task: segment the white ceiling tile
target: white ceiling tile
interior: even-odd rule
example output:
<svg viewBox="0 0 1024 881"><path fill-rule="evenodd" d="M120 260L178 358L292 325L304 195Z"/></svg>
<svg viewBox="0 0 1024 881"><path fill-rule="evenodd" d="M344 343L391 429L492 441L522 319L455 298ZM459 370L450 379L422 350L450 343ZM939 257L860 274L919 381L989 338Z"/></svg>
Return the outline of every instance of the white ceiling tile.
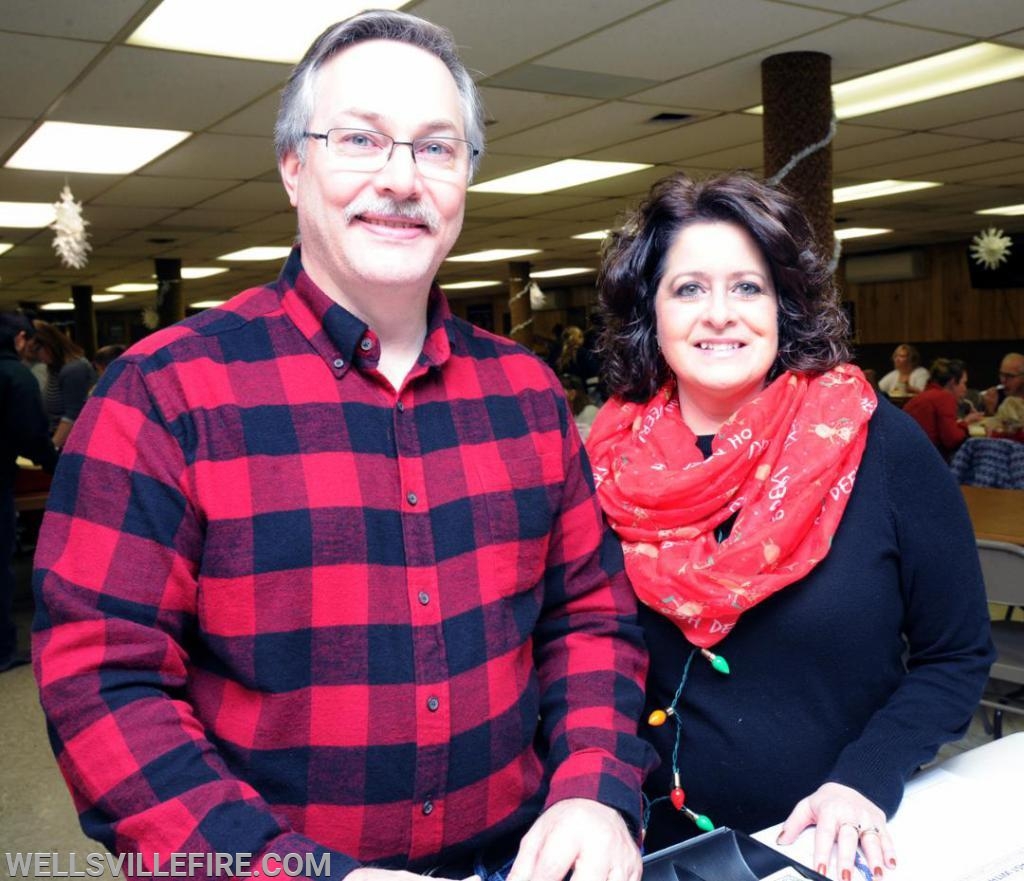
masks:
<svg viewBox="0 0 1024 881"><path fill-rule="evenodd" d="M290 207L286 191L281 183L247 182L202 202L200 208L204 210L214 210L276 212L289 211Z"/></svg>
<svg viewBox="0 0 1024 881"><path fill-rule="evenodd" d="M91 3L73 0L3 0L3 17L0 23L4 29L25 33L103 41L113 38L141 8L147 5L147 0L105 0Z"/></svg>
<svg viewBox="0 0 1024 881"><path fill-rule="evenodd" d="M288 73L288 65L230 59L144 48L121 46L112 50L63 100L54 118L72 122L99 122L112 125L127 125L200 131L282 84Z"/></svg>
<svg viewBox="0 0 1024 881"><path fill-rule="evenodd" d="M759 0L671 0L617 25L536 59L539 64L651 79L669 79L712 66L772 43L781 42L838 21L838 15ZM737 27L737 22L749 21L753 16L758 20L758 27Z"/></svg>
<svg viewBox="0 0 1024 881"><path fill-rule="evenodd" d="M144 167L144 174L151 176L244 180L274 169L276 165L272 144L266 139L250 137L214 134L201 134L188 139L178 147Z"/></svg>
<svg viewBox="0 0 1024 881"><path fill-rule="evenodd" d="M761 117L744 114L724 114L707 120L698 120L667 132L639 139L604 150L600 150L587 154L587 158L612 160L639 161L652 163L677 162L714 151L750 143L761 138Z"/></svg>
<svg viewBox="0 0 1024 881"><path fill-rule="evenodd" d="M115 206L162 206L170 208L183 208L208 199L232 185L224 181L187 179L134 175L122 180L102 193L93 200L93 204Z"/></svg>
<svg viewBox="0 0 1024 881"><path fill-rule="evenodd" d="M876 17L932 29L941 30L983 38L994 36L1019 27L1021 20L1021 0L972 0L968 2L937 2L933 0L904 0L873 13Z"/></svg>
<svg viewBox="0 0 1024 881"><path fill-rule="evenodd" d="M480 91L488 119L486 136L489 143L518 131L569 115L593 106L598 102L593 99L489 87L484 86Z"/></svg>
<svg viewBox="0 0 1024 881"><path fill-rule="evenodd" d="M919 157L938 152L946 152L966 147L977 146L977 141L968 138L921 133L911 134L841 150L835 151L833 157L834 171L845 173L866 169L872 176L874 167L902 159Z"/></svg>
<svg viewBox="0 0 1024 881"><path fill-rule="evenodd" d="M103 49L103 44L0 32L0 82L7 84L0 94L0 116L33 118L61 96L66 87Z"/></svg>
<svg viewBox="0 0 1024 881"><path fill-rule="evenodd" d="M1017 108L1024 107L1024 81L1016 80L962 92L899 108L856 118L856 122L868 125L897 128L918 131L928 131L997 114L1009 107Z"/></svg>

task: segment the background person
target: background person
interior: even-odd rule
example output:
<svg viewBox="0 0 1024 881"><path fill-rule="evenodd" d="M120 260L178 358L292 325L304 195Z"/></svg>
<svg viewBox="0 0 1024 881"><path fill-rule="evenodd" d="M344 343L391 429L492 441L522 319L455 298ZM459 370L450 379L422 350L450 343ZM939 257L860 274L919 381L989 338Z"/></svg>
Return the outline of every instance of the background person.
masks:
<svg viewBox="0 0 1024 881"><path fill-rule="evenodd" d="M930 366L930 380L924 391L917 395L904 406L904 412L919 424L928 438L947 461L968 436L968 426L985 418L983 413L973 412L960 419L959 404L966 397L968 376L964 363L957 359L938 358Z"/></svg>
<svg viewBox="0 0 1024 881"><path fill-rule="evenodd" d="M662 759L644 786L651 803L645 845L652 851L686 838L710 822L752 832L785 820L782 844L813 823L815 867L848 879L858 845L876 876L895 865L897 851L886 827L910 774L966 729L986 680L992 653L984 591L970 521L948 469L912 421L875 394L858 369L847 363L846 328L830 272L816 253L807 220L787 196L740 174L696 183L681 174L661 180L608 244L598 284L606 325L604 347L611 398L598 415L588 442L602 506L623 544L651 655L644 732Z"/></svg>
<svg viewBox="0 0 1024 881"><path fill-rule="evenodd" d="M888 396L908 396L921 391L926 387L929 377L929 371L920 365L920 356L916 348L908 344L900 344L894 351L892 357L894 369L883 376L878 385L879 391Z"/></svg>
<svg viewBox="0 0 1024 881"><path fill-rule="evenodd" d="M78 417L96 380L95 371L81 348L63 332L45 321L34 320L36 334L30 344L37 360L45 364L47 369L47 380L43 392L44 406L49 420L54 446L58 449L62 448L75 421Z"/></svg>
<svg viewBox="0 0 1024 881"><path fill-rule="evenodd" d="M585 442L589 434L590 428L599 409L591 402L582 380L577 375L565 374L560 377L577 429Z"/></svg>
<svg viewBox="0 0 1024 881"><path fill-rule="evenodd" d="M994 418L985 421L986 428L998 430L1009 424L1024 425L1024 354L1016 353L1008 353L1001 361L998 375L1001 385L986 390L982 395L986 414Z"/></svg>
<svg viewBox="0 0 1024 881"><path fill-rule="evenodd" d="M330 855L331 877L385 881L397 870L451 878L508 870L519 881L638 881L640 784L651 750L636 734L647 661L618 544L602 520L584 453L555 375L526 349L455 318L433 279L461 230L467 187L482 145L483 121L477 91L446 30L407 14L375 10L328 28L293 71L283 96L276 131L279 168L302 234L279 279L148 337L113 363L77 422L56 476L36 558L36 672L60 767L75 795L86 831L116 851L252 853Z"/></svg>
<svg viewBox="0 0 1024 881"><path fill-rule="evenodd" d="M56 453L50 440L47 421L36 379L21 361L22 354L35 332L31 321L18 313L0 311L0 673L29 662L28 656L18 652L17 630L13 619L13 604L16 587L15 576L11 565L15 549L17 520L14 495L17 456L24 456L52 473L56 460Z"/></svg>

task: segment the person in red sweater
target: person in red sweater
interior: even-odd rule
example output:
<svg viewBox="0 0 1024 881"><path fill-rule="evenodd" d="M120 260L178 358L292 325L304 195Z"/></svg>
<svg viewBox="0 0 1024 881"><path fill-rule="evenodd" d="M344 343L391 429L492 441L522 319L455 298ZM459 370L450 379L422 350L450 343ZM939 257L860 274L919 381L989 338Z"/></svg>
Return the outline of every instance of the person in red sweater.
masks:
<svg viewBox="0 0 1024 881"><path fill-rule="evenodd" d="M968 376L964 363L957 359L938 358L930 367L930 378L925 390L907 402L903 410L919 423L927 436L948 460L968 435L968 425L985 417L983 413L972 412L962 419L958 417L958 403L966 396Z"/></svg>

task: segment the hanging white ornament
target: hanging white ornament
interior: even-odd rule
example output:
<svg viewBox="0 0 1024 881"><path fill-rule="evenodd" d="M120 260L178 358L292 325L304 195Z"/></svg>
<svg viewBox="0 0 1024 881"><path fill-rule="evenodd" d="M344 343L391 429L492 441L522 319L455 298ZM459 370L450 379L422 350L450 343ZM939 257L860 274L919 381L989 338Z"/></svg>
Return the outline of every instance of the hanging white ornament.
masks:
<svg viewBox="0 0 1024 881"><path fill-rule="evenodd" d="M977 234L972 240L970 252L975 262L987 269L995 269L1002 263L1008 261L1013 239L1003 234L1003 230L990 227Z"/></svg>
<svg viewBox="0 0 1024 881"><path fill-rule="evenodd" d="M87 253L92 249L87 240L88 236L85 228L89 222L83 219L81 203L76 203L69 186L65 184L60 196L60 201L54 204L57 220L49 227L56 232L53 243L54 249L64 265L69 268L79 269L84 268L87 263Z"/></svg>

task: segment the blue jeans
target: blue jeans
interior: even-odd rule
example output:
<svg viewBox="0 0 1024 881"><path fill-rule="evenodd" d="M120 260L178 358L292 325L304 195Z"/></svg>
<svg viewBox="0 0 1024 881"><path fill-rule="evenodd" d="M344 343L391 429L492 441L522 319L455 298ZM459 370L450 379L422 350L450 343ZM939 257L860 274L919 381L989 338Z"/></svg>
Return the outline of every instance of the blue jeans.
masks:
<svg viewBox="0 0 1024 881"><path fill-rule="evenodd" d="M515 859L510 859L497 869L490 869L484 862L482 856L478 856L475 861L474 872L477 877L482 881L505 881L512 866Z"/></svg>

